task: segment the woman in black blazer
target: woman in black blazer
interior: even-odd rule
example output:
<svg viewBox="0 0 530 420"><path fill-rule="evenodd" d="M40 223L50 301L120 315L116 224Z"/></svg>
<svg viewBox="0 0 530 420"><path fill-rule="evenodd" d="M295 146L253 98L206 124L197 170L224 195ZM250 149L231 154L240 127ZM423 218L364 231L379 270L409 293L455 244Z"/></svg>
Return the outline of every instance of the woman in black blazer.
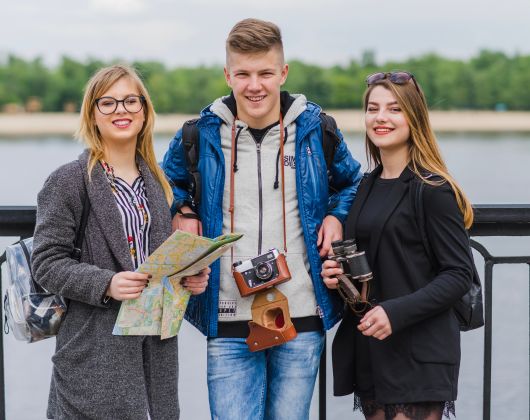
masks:
<svg viewBox="0 0 530 420"><path fill-rule="evenodd" d="M345 238L355 238L358 248L365 251L373 273L366 311L355 314L348 309L333 342L334 395L345 395L355 392L355 408L360 408L367 419L439 419L444 415L454 414L460 357L460 327L452 307L469 289L472 277L472 263L466 229L471 226L473 217L470 203L449 173L443 161L430 125L425 98L412 74L405 72L375 73L366 79L368 86L364 98L367 151L375 168L361 184L345 226ZM423 205L425 216L425 228L434 258L430 259L422 241L415 211L413 186L414 182L424 182ZM329 260L323 264L322 276L328 288L337 288L336 276L342 273L337 262Z"/></svg>

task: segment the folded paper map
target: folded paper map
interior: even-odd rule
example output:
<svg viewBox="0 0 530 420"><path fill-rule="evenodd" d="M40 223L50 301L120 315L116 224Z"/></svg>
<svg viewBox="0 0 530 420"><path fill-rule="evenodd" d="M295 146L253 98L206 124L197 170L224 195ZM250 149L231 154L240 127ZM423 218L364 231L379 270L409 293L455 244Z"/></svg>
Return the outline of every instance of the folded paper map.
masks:
<svg viewBox="0 0 530 420"><path fill-rule="evenodd" d="M189 299L190 292L180 285L181 278L195 274L215 261L240 238L242 234L229 234L212 239L177 230L153 253L146 260L136 271L153 275L148 285L137 299L123 301L113 331L113 335L160 335L162 339L173 337L178 334Z"/></svg>

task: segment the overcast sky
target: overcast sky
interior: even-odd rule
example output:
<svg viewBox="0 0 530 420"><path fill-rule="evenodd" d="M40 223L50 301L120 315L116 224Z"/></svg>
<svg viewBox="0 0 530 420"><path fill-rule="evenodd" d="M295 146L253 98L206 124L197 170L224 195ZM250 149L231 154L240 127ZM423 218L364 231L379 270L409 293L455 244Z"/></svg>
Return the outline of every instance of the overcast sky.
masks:
<svg viewBox="0 0 530 420"><path fill-rule="evenodd" d="M54 65L63 54L82 60L88 58L161 61L171 66L207 64L220 64L224 62L224 41L232 25L245 17L255 17L275 21L282 29L287 60L295 58L322 65L347 63L351 59L358 59L364 50L374 50L378 62L415 56L428 52L436 52L447 57L466 58L485 48L512 53L530 54L530 0L402 0L398 1L380 0L186 0L182 1L158 0L5 0L1 8L0 43L0 58L11 53L27 58L43 57L46 63Z"/></svg>

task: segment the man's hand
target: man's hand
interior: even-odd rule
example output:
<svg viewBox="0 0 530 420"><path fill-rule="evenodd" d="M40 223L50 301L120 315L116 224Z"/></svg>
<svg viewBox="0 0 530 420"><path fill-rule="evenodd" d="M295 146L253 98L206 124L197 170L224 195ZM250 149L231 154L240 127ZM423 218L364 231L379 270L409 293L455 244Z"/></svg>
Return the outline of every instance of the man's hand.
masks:
<svg viewBox="0 0 530 420"><path fill-rule="evenodd" d="M343 234L343 229L342 224L335 216L329 215L324 218L324 219L318 233L317 245L320 249L319 253L320 257L324 257L328 255L331 249L331 243L337 240L342 240Z"/></svg>
<svg viewBox="0 0 530 420"><path fill-rule="evenodd" d="M204 292L208 284L209 274L212 270L208 267L199 272L197 275L193 276L183 277L181 281L181 285L191 292L194 295L200 294Z"/></svg>
<svg viewBox="0 0 530 420"><path fill-rule="evenodd" d="M184 214L177 213L174 217L172 221L172 231L179 230L183 231L197 235L202 236L202 225L201 221L193 218L188 218L182 215L189 213L195 214L188 206L184 206L179 210Z"/></svg>

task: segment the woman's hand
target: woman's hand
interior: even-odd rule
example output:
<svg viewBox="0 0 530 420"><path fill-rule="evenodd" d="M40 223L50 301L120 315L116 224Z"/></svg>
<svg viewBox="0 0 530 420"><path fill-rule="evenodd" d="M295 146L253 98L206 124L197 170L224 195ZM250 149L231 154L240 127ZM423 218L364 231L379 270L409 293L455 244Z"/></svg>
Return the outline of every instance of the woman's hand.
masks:
<svg viewBox="0 0 530 420"><path fill-rule="evenodd" d="M116 273L112 278L109 286L106 295L118 301L134 299L138 298L143 290L147 285L149 280L152 276L150 274L127 271Z"/></svg>
<svg viewBox="0 0 530 420"><path fill-rule="evenodd" d="M326 286L330 289L336 289L338 286L338 280L336 276L344 273L338 262L333 260L328 260L323 261L321 275Z"/></svg>
<svg viewBox="0 0 530 420"><path fill-rule="evenodd" d="M371 336L377 339L382 340L391 335L392 331L391 325L388 317L384 309L380 306L376 306L376 307L367 312L364 316L360 321L357 328L361 331L363 335L367 336Z"/></svg>
<svg viewBox="0 0 530 420"><path fill-rule="evenodd" d="M193 276L183 277L181 281L181 285L191 292L194 296L200 294L204 292L208 284L209 274L212 270L208 267L199 272L198 274Z"/></svg>
<svg viewBox="0 0 530 420"><path fill-rule="evenodd" d="M172 222L172 231L179 230L197 235L202 237L202 224L200 220L195 218L189 218L184 215L187 214L195 214L189 207L185 206L180 209L182 214L178 213L173 217Z"/></svg>

